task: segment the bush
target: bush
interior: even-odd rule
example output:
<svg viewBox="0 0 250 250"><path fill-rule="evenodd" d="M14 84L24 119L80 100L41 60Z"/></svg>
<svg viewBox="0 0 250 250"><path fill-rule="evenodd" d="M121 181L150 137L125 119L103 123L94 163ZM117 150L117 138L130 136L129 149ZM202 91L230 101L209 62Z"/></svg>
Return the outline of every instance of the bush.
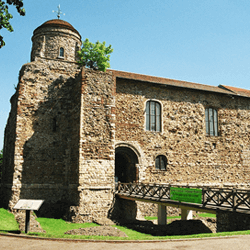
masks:
<svg viewBox="0 0 250 250"><path fill-rule="evenodd" d="M110 44L107 48L104 41L102 44L98 40L95 44L88 41L90 40L86 39L83 43L82 45L82 49L78 52L80 59L78 62L80 65L97 70L103 71L105 72L107 68L111 67L109 63L110 59L110 55L113 51Z"/></svg>

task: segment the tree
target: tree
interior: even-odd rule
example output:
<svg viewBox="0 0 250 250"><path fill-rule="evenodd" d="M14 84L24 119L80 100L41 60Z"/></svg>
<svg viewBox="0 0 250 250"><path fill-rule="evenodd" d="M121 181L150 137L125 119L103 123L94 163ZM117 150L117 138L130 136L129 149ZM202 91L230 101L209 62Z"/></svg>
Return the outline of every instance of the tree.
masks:
<svg viewBox="0 0 250 250"><path fill-rule="evenodd" d="M25 10L23 7L23 0L7 0L7 3L3 2L5 1L0 0L0 31L3 27L4 28L11 32L14 30L9 21L14 17L8 12L8 6L7 4L11 5L13 4L16 8L18 13L22 16L26 15L25 14ZM2 36L0 34L0 48L2 48L5 44L5 43Z"/></svg>
<svg viewBox="0 0 250 250"><path fill-rule="evenodd" d="M90 40L86 39L83 43L82 45L82 49L78 52L80 59L78 62L81 65L90 68L106 72L106 69L110 67L109 61L110 59L110 55L113 51L110 44L107 48L104 41L102 44L98 40L95 44L88 41Z"/></svg>
<svg viewBox="0 0 250 250"><path fill-rule="evenodd" d="M0 181L1 179L2 175L2 171L3 157L3 150L1 150L0 153Z"/></svg>

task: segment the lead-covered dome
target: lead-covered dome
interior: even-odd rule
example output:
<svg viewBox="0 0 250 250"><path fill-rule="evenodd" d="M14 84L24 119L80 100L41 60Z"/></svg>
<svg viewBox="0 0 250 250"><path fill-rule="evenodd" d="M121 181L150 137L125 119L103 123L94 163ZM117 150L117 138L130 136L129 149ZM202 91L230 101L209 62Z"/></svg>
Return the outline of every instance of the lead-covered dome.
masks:
<svg viewBox="0 0 250 250"><path fill-rule="evenodd" d="M31 61L33 61L38 57L63 60L66 61L70 61L74 62L77 61L77 52L80 48L81 44L81 37L78 31L69 23L65 21L58 19L54 19L45 22L40 26L34 30L32 38L32 44Z"/></svg>

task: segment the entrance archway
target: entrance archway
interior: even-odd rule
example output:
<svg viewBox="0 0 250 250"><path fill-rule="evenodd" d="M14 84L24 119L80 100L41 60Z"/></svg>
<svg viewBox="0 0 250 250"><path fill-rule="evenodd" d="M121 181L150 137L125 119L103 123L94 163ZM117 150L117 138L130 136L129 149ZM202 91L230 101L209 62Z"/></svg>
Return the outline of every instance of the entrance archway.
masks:
<svg viewBox="0 0 250 250"><path fill-rule="evenodd" d="M117 147L115 151L115 176L116 182L121 181L119 182L128 183L133 182L138 180L138 172L136 166L137 163L138 165L138 158L134 151L131 149L127 147Z"/></svg>

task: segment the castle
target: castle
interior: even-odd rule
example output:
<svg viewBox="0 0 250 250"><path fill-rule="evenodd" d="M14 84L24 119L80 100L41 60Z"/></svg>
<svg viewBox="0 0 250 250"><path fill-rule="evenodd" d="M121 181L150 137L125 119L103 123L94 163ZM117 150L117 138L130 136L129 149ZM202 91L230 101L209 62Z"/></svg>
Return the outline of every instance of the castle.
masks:
<svg viewBox="0 0 250 250"><path fill-rule="evenodd" d="M0 193L2 204L12 209L19 199L44 199L44 213L58 213L62 204L67 204L71 209L72 217L77 217L84 221L90 221L94 218L107 217L113 203L115 182L126 182L166 183L183 185L187 184L205 186L250 188L250 91L227 86L216 87L169 79L112 70L104 72L79 67L77 63L77 53L81 45L81 36L71 24L62 20L49 20L34 30L32 41L31 62L22 66L19 75L19 81L16 92L11 98L11 109L5 131L4 148L4 158ZM143 215L153 212L149 206L138 202L137 207Z"/></svg>

